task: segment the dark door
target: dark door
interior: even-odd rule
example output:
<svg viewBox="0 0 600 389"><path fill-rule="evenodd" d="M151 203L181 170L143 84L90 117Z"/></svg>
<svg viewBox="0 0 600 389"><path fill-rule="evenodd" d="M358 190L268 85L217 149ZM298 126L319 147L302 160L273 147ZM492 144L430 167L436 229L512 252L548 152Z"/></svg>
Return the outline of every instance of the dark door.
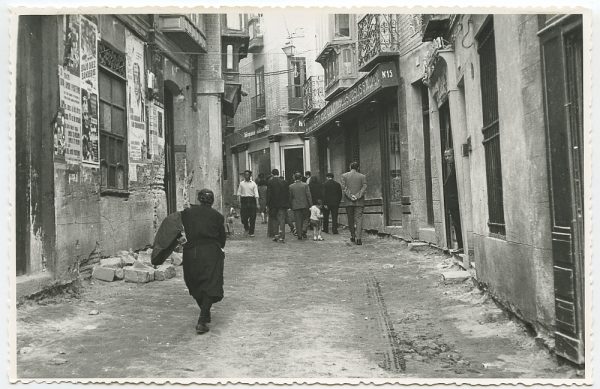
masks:
<svg viewBox="0 0 600 389"><path fill-rule="evenodd" d="M303 154L304 152L302 146L297 148L284 149L285 178L287 181L292 182L294 173L297 172L304 173L304 163Z"/></svg>
<svg viewBox="0 0 600 389"><path fill-rule="evenodd" d="M441 143L441 150L442 170L444 198L444 208L446 231L446 241L449 249L458 248L462 248L462 233L460 215L460 210L458 200L458 194L456 168L454 162L449 162L445 156L446 151L450 149L454 155L452 136L451 122L450 117L449 104L447 100L439 109L439 115Z"/></svg>
<svg viewBox="0 0 600 389"><path fill-rule="evenodd" d="M173 96L169 89L165 89L164 93L165 109L165 171L164 182L167 204L167 210L168 214L177 211L176 194L176 180L174 142L174 119Z"/></svg>
<svg viewBox="0 0 600 389"><path fill-rule="evenodd" d="M583 54L581 16L571 22L556 27L542 35L542 51L544 70L544 83L549 173L549 191L551 203L552 241L556 322L555 347L557 354L579 364L584 363L584 244L583 233L584 223L582 187L583 175L582 163L583 157L583 94L582 90Z"/></svg>

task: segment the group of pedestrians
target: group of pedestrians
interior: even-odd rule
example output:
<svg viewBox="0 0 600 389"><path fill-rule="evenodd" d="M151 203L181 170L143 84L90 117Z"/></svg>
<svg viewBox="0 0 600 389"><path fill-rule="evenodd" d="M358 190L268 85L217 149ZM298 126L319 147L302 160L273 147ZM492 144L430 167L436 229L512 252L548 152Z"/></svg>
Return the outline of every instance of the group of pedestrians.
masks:
<svg viewBox="0 0 600 389"><path fill-rule="evenodd" d="M296 235L298 240L308 239L309 226L313 231L313 241L323 240L320 232L329 233L329 220L331 216L331 234L338 234L338 219L340 204L344 206L347 212L348 226L351 233L351 241L358 245L362 245L362 217L364 205L364 198L367 186L365 175L359 172L359 164L353 161L348 172L343 174L339 183L335 181L333 173L327 173L325 182L321 184L317 177L312 177L310 170L304 173L296 172L293 177L293 183L289 184L280 174L278 169L273 169L268 179L261 174L255 183L252 179L252 172L247 169L244 173L244 180L240 182L237 193L240 205L240 217L246 233L249 237L254 237L257 211L260 211L263 221L268 220L268 236L281 243L285 243L286 233L286 223L290 228L291 233Z"/></svg>

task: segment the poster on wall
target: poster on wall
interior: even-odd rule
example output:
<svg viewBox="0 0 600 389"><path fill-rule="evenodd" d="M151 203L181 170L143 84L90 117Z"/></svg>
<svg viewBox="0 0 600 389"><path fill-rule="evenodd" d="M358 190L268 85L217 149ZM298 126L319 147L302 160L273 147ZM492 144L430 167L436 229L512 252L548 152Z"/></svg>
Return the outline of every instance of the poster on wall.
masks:
<svg viewBox="0 0 600 389"><path fill-rule="evenodd" d="M97 26L86 18L81 18L80 27L80 75L81 88L82 136L81 144L82 154L82 159L84 163L95 165L99 165L99 146L98 117L99 113L98 96L98 73L97 50L97 37L98 35Z"/></svg>
<svg viewBox="0 0 600 389"><path fill-rule="evenodd" d="M152 158L162 157L164 152L164 109L155 103L149 103L149 113L148 117L149 125L150 153Z"/></svg>
<svg viewBox="0 0 600 389"><path fill-rule="evenodd" d="M58 69L59 77L59 96L60 106L53 125L55 144L55 154L57 153L67 161L72 162L81 162L81 102L80 81L79 76L73 75L68 68L59 65Z"/></svg>
<svg viewBox="0 0 600 389"><path fill-rule="evenodd" d="M130 32L126 30L125 36L126 42L126 61L128 120L129 169L130 173L129 177L131 181L137 180L137 164L146 162L148 151L145 117L146 112L144 90L145 81L144 62L144 45L142 41Z"/></svg>
<svg viewBox="0 0 600 389"><path fill-rule="evenodd" d="M80 15L66 15L66 24L64 45L63 58L63 68L72 75L79 77L80 73Z"/></svg>

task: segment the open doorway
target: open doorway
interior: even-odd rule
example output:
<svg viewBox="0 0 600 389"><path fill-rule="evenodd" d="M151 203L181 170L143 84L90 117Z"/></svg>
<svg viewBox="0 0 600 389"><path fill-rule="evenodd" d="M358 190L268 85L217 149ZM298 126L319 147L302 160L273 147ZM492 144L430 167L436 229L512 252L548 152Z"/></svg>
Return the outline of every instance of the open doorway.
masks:
<svg viewBox="0 0 600 389"><path fill-rule="evenodd" d="M303 158L304 151L303 147L299 146L301 147L285 148L283 152L284 154L284 163L283 170L285 175L285 179L289 182L293 182L293 176L295 172L304 173L304 156Z"/></svg>
<svg viewBox="0 0 600 389"><path fill-rule="evenodd" d="M174 143L174 118L173 95L171 91L166 87L164 90L164 99L165 105L164 109L165 119L165 146L164 150L165 156L165 168L164 183L168 215L176 211L177 211L176 192L176 175L175 166Z"/></svg>
<svg viewBox="0 0 600 389"><path fill-rule="evenodd" d="M440 132L443 182L445 226L446 240L448 249L463 249L462 230L456 172L456 166L454 160L454 155L450 115L449 104L446 100L439 109Z"/></svg>

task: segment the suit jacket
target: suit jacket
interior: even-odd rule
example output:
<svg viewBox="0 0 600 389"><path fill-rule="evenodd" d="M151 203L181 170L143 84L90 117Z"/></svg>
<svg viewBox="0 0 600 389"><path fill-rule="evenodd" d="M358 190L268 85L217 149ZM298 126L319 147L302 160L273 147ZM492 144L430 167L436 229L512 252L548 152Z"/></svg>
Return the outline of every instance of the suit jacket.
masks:
<svg viewBox="0 0 600 389"><path fill-rule="evenodd" d="M266 204L270 209L279 208L289 208L289 190L287 182L282 178L277 176L270 179L267 184Z"/></svg>
<svg viewBox="0 0 600 389"><path fill-rule="evenodd" d="M342 190L345 196L345 206L364 206L364 197L367 187L366 176L354 170L348 172L341 175L341 184ZM357 200L353 201L351 199L351 195L356 196Z"/></svg>
<svg viewBox="0 0 600 389"><path fill-rule="evenodd" d="M332 179L326 181L323 185L323 204L329 207L338 207L342 199L342 189L340 183Z"/></svg>
<svg viewBox="0 0 600 389"><path fill-rule="evenodd" d="M310 191L309 187L306 183L300 182L295 182L289 186L289 205L292 210L305 209L309 209L312 205L312 200Z"/></svg>
<svg viewBox="0 0 600 389"><path fill-rule="evenodd" d="M321 182L319 181L317 177L310 177L310 178L307 183L309 186L310 191L312 200L312 204L317 204L317 200L322 199L322 192L323 190Z"/></svg>

